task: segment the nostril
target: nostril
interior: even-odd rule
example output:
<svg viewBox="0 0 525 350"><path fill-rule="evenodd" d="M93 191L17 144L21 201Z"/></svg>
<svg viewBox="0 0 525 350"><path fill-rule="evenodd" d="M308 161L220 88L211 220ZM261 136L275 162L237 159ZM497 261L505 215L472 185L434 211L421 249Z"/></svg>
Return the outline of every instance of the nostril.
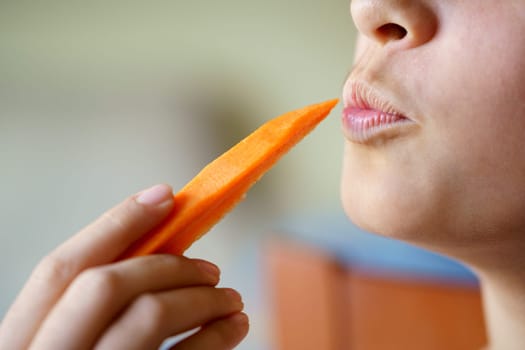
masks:
<svg viewBox="0 0 525 350"><path fill-rule="evenodd" d="M393 23L387 23L376 29L376 32L381 41L386 42L393 40L400 40L404 38L407 34L407 30L403 27L397 24Z"/></svg>

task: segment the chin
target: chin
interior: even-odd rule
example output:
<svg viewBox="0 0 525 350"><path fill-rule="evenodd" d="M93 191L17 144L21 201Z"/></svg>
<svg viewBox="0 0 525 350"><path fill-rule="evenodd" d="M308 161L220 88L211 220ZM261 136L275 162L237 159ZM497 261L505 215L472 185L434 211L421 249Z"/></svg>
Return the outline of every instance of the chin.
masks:
<svg viewBox="0 0 525 350"><path fill-rule="evenodd" d="M439 230L435 209L431 208L428 201L420 200L416 192L402 190L392 191L392 187L376 187L372 189L366 186L356 187L346 186L344 185L352 182L345 181L341 189L341 197L344 210L350 221L365 231L416 244L431 244L443 239L442 235L444 231ZM407 196L407 192L412 194Z"/></svg>
<svg viewBox="0 0 525 350"><path fill-rule="evenodd" d="M397 239L406 240L418 235L418 230L411 225L408 218L402 213L396 210L388 209L384 208L384 203L378 205L370 202L361 200L357 201L351 196L348 198L343 197L343 207L346 214L350 221L365 231Z"/></svg>

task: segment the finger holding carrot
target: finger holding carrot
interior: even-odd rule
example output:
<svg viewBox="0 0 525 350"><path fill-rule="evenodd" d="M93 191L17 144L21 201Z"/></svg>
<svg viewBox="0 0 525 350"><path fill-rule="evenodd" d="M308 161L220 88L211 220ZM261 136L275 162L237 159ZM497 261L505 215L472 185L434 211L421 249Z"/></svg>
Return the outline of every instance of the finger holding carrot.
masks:
<svg viewBox="0 0 525 350"><path fill-rule="evenodd" d="M242 313L243 306L240 295L231 289L217 288L220 272L216 266L205 261L170 255L150 255L114 262L137 239L160 224L173 209L172 189L166 185L158 185L131 197L107 212L44 258L36 268L0 325L0 349L7 349L143 349L158 348L166 338L200 326L199 332L177 345L174 349L232 349L247 335L248 325L247 317Z"/></svg>

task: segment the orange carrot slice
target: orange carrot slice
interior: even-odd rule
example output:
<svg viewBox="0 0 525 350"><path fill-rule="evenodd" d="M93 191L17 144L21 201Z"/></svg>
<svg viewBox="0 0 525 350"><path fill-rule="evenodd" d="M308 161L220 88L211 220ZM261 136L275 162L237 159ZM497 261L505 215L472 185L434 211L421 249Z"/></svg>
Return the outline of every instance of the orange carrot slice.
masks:
<svg viewBox="0 0 525 350"><path fill-rule="evenodd" d="M164 253L180 255L215 224L241 200L252 185L286 153L321 122L339 102L335 99L287 113L264 124L225 153L210 163L205 168L174 196L175 205L173 211L164 223L138 240L119 259L156 253Z"/></svg>

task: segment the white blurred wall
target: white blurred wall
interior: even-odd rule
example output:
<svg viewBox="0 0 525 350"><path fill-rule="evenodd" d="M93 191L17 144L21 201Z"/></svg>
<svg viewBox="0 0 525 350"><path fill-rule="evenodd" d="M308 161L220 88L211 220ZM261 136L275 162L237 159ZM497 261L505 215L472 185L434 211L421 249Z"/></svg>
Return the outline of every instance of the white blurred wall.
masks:
<svg viewBox="0 0 525 350"><path fill-rule="evenodd" d="M182 1L38 1L11 0L0 2L0 201L0 316L4 313L33 266L48 251L124 197L154 183L168 182L178 189L206 163L264 121L283 112L338 96L351 62L354 33L348 13L348 0ZM338 107L326 121L279 163L252 191L245 202L188 252L217 262L223 268L223 284L237 288L245 295L248 312L252 314L252 332L240 349L262 349L268 346L263 300L264 288L256 258L258 244L277 221L289 215L302 215L339 208L339 166L342 150Z"/></svg>

